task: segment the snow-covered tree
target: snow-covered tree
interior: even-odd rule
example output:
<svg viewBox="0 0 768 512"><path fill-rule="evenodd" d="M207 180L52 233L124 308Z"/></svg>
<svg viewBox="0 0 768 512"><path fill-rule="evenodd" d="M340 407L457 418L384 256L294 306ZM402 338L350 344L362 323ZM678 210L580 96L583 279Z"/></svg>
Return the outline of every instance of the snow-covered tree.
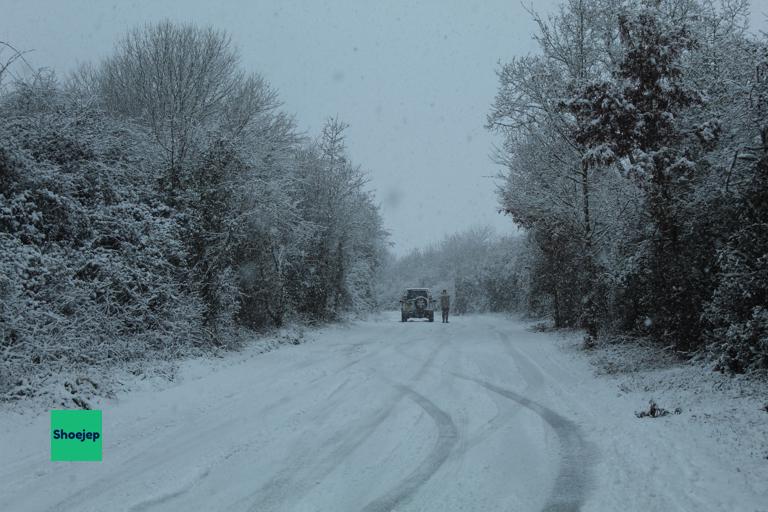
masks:
<svg viewBox="0 0 768 512"><path fill-rule="evenodd" d="M276 95L258 75L247 75L239 69L239 59L227 34L214 29L164 21L133 29L117 44L114 54L103 61L98 68L94 77L104 105L107 110L138 120L148 126L167 157L167 175L163 177L165 187L172 192L179 192L185 185L184 167L197 150L205 146L204 140L210 131L223 132L229 137L236 137L260 111L276 106Z"/></svg>
<svg viewBox="0 0 768 512"><path fill-rule="evenodd" d="M766 43L747 32L748 1L664 0L637 2L587 0L565 2L558 13L546 19L536 16L540 54L516 59L499 70L500 87L487 124L506 136L499 156L503 167L499 206L529 232L529 308L546 308L558 324L649 334L684 353L702 348L705 338L716 355L729 346L723 367L744 368L763 365L758 342L761 322L750 317L763 299L751 291L751 283L760 282L760 244L743 254L738 251L753 219L761 218L754 206L766 143ZM739 293L756 298L748 313L725 303ZM750 321L751 342L743 335L726 327Z"/></svg>
<svg viewBox="0 0 768 512"><path fill-rule="evenodd" d="M613 22L624 2L572 0L563 4L556 14L546 19L534 14L539 30L534 37L541 49L541 55L518 58L503 66L499 72L500 87L488 119L488 127L504 134L505 140L499 159L505 169L500 195L502 209L525 228L542 233L532 239L543 242L542 253L554 267L569 268L576 281L550 280L540 291L549 295L559 312L555 317L558 325L583 325L591 338L597 334L596 291L594 286L602 267L599 256L603 249L600 244L604 229L600 224L613 216L614 204L596 190L603 179L601 166L591 165L591 152L578 139L573 119L562 107L566 98L586 84L609 75L615 66L619 50L618 33ZM576 308L559 308L564 303L576 304Z"/></svg>
<svg viewBox="0 0 768 512"><path fill-rule="evenodd" d="M84 65L62 85L52 72L38 72L0 91L0 309L0 400L37 392L40 383L67 371L98 377L114 366L130 364L139 372L144 361L239 346L241 328L266 328L305 318L312 321L334 320L347 312L369 312L375 305L374 284L386 237L377 207L361 170L349 162L343 143L343 123L331 122L316 142L299 135L294 118L280 111L275 91L258 76L242 73L226 33L165 22L133 30L121 41L113 55L97 66Z"/></svg>

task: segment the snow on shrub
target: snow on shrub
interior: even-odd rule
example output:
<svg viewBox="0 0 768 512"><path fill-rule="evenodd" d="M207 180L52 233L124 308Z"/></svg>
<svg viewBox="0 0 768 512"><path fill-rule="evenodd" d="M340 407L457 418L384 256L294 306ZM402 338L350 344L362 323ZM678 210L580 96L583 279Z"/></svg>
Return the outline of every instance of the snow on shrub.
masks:
<svg viewBox="0 0 768 512"><path fill-rule="evenodd" d="M183 277L184 250L176 220L153 200L154 192L147 187L146 169L140 164L132 165L127 158L116 158L125 141L112 134L111 121L102 114L91 112L85 118L73 119L79 112L68 111L60 105L56 113L37 108L32 112L9 109L9 103L2 105L11 121L0 128L0 164L4 187L0 197L0 371L0 398L11 398L32 393L39 383L66 369L106 365L145 358L150 352L165 358L189 351L201 338L198 326L199 304L186 288ZM139 138L133 145L140 148L145 142Z"/></svg>

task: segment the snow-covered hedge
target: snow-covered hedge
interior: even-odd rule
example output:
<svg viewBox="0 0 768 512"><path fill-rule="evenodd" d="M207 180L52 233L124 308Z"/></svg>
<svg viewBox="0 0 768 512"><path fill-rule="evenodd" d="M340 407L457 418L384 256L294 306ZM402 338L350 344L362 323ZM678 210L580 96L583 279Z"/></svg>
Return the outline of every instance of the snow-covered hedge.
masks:
<svg viewBox="0 0 768 512"><path fill-rule="evenodd" d="M243 74L226 33L163 21L131 32L111 57L96 67L87 67L61 85L52 73L42 72L0 91L0 400L35 394L45 381L63 372L75 372L82 380L120 364L138 365L150 359L168 360L204 351L237 348L244 329L273 328L293 319L330 322L349 312L366 312L375 307L372 290L385 238L378 209L361 170L349 161L344 144L345 124L331 118L317 141L301 137L293 119L280 111L276 94L260 76ZM183 87L198 103L171 101L162 94ZM131 52L159 59L150 66ZM219 89L212 92L205 81L216 79ZM129 88L115 78L131 76ZM161 82L169 86L160 90L153 85Z"/></svg>
<svg viewBox="0 0 768 512"><path fill-rule="evenodd" d="M0 397L29 392L38 382L56 372L76 366L101 365L150 357L170 357L187 352L202 340L199 324L200 302L187 290L183 280L185 253L174 212L162 204L150 186L151 152L143 155L135 148L148 146L147 135L134 126L128 131L100 112L79 110L76 105L57 104L56 111L21 109L13 97L3 107L4 122L0 128L0 171L4 185L0 197L0 365Z"/></svg>

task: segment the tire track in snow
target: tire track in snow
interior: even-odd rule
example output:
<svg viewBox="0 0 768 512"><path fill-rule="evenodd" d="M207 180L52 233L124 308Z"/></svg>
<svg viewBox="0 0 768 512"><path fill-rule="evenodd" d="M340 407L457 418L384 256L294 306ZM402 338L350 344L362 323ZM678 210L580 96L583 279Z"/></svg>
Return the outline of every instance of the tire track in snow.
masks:
<svg viewBox="0 0 768 512"><path fill-rule="evenodd" d="M513 360L523 378L526 382L526 391L532 388L538 388L543 387L545 380L543 373L531 360L514 347L509 338L509 335L505 332L498 331L495 326L491 326L489 330L496 332L503 347Z"/></svg>
<svg viewBox="0 0 768 512"><path fill-rule="evenodd" d="M460 378L472 381L485 388L509 399L532 411L543 419L555 432L560 442L560 466L552 492L546 502L542 512L577 512L581 509L589 492L591 484L591 464L594 459L594 451L590 445L583 437L581 430L577 424L548 408L513 391L502 388L483 380L471 378L456 374Z"/></svg>
<svg viewBox="0 0 768 512"><path fill-rule="evenodd" d="M252 444L252 442L247 442L235 446L225 453L204 464L191 478L187 478L183 483L172 490L165 490L153 497L141 500L128 508L128 512L145 512L158 506L167 504L173 500L182 496L191 491L211 473L216 467L226 463L226 461L241 451L248 449Z"/></svg>
<svg viewBox="0 0 768 512"><path fill-rule="evenodd" d="M577 424L554 411L521 394L495 385L483 380L467 376L463 374L449 371L448 373L458 378L473 382L533 412L543 419L557 435L560 445L560 465L553 489L541 512L575 512L580 510L589 492L592 479L590 466L595 457L595 450L584 438ZM491 331L497 332L499 340L508 354L514 361L526 384L525 393L544 386L546 378L538 366L511 344L508 334L491 327ZM399 349L400 355L413 359L413 356ZM494 422L496 427L488 430L496 430L501 422ZM427 365L423 365L421 372L428 370Z"/></svg>
<svg viewBox="0 0 768 512"><path fill-rule="evenodd" d="M354 432L339 431L330 439L326 440L323 444L335 447L313 465L308 464L314 452L308 449L303 456L276 474L265 484L253 493L235 503L229 510L247 510L251 512L256 512L276 510L286 510L286 499L297 500L304 497L312 487L311 483L323 478L342 464L344 460L368 439L380 424L384 422L403 395L398 394L387 406L363 423L358 425ZM247 509L242 509L242 503L251 502Z"/></svg>
<svg viewBox="0 0 768 512"><path fill-rule="evenodd" d="M174 436L170 440L146 447L122 461L120 466L85 486L76 490L70 495L59 501L48 510L55 511L70 510L78 508L88 501L112 491L116 482L132 481L146 472L147 468L166 463L178 453L184 453L183 447L193 445L197 440L207 438L214 434L232 427L241 428L237 422L241 417L232 417L220 413L232 406L232 400L223 400L213 409L200 414L195 424L186 423L178 436ZM281 396L262 406L256 414L261 416L289 408L297 396L323 379L335 376L340 369L308 381L291 395ZM383 351L390 348L385 344L373 343L372 351L342 365L341 370L347 370L362 361L377 356ZM325 398L332 401L326 404L329 409L333 409L334 405L344 400L335 393ZM298 372L303 366L303 361L285 368L289 372ZM166 498L154 503L146 503L147 508L161 504L170 499ZM171 498L179 496L191 489L185 489L180 492L172 492ZM367 342L377 340L377 335L363 339ZM215 423L211 424L210 417L218 418ZM171 433L164 430L163 435ZM333 359L328 355L327 360Z"/></svg>
<svg viewBox="0 0 768 512"><path fill-rule="evenodd" d="M407 476L395 487L382 496L369 503L363 508L361 512L387 512L392 511L410 499L438 470L445 463L458 440L458 429L450 416L431 401L409 387L403 386L397 386L403 394L408 396L422 408L434 421L438 430L438 435L434 446L426 458Z"/></svg>
<svg viewBox="0 0 768 512"><path fill-rule="evenodd" d="M313 453L309 451L305 452L288 466L276 474L264 485L236 503L234 508L240 509L243 503L249 503L248 510L253 512L265 510L286 510L286 499L296 500L305 496L315 484L308 484L323 478L342 464L344 460L369 439L380 425L384 423L404 397L408 395L422 397L408 387L400 385L394 385L396 392L378 412L366 421L357 425L354 432L340 431L324 443L335 447L312 465ZM408 381L414 383L420 380L442 350L447 346L443 343L436 343L424 360L413 358L421 364L418 369ZM313 421L325 421L333 408L326 407ZM399 347L410 342L402 341L396 345L387 347L399 351ZM433 405L433 409L445 414ZM391 510L389 509L370 509L374 510ZM452 420L448 418L453 426Z"/></svg>
<svg viewBox="0 0 768 512"><path fill-rule="evenodd" d="M519 407L511 410L507 405L508 400L495 394L490 396L497 408L497 414L475 433L465 440L466 445L459 450L465 452L481 443L489 436L504 426L526 408ZM458 332L448 337L442 344L449 345L464 357L470 358L461 351L467 349L466 343L459 342L455 337L461 337L463 341L466 333ZM523 375L526 385L525 392L533 387L531 381L539 384L544 381L542 376L528 374L529 378ZM421 374L430 369L435 373L450 375L456 377L458 373L430 365L430 367L422 366ZM409 360L420 361L417 357L404 350L401 345L395 348L398 355ZM505 341L500 334L499 338L503 345ZM497 332L494 327L490 326L490 331ZM510 355L514 356L513 352L509 351Z"/></svg>
<svg viewBox="0 0 768 512"><path fill-rule="evenodd" d="M191 490L202 480L209 475L210 468L206 468L197 475L190 479L174 491L166 491L159 495L139 502L131 506L128 510L128 512L144 512L156 506L164 504L172 500L185 494Z"/></svg>
<svg viewBox="0 0 768 512"><path fill-rule="evenodd" d="M475 380L478 384L527 408L537 414L555 430L561 445L561 457L560 468L553 491L544 508L544 512L579 511L588 493L591 482L591 463L595 458L595 450L583 437L578 425L548 408L515 392L504 389L484 381ZM512 344L507 333L491 327L491 330L496 331L505 349L514 360L527 385L526 392L532 388L539 388L544 385L546 378L541 368Z"/></svg>

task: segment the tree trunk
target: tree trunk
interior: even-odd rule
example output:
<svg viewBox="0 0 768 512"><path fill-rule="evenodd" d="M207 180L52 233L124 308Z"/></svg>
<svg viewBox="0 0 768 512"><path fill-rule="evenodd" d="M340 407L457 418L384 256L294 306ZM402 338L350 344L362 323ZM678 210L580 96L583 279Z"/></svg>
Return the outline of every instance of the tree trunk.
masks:
<svg viewBox="0 0 768 512"><path fill-rule="evenodd" d="M590 205L589 198L590 194L589 179L589 166L583 159L581 169L582 200L583 206L584 240L584 261L583 266L585 285L584 295L585 299L582 315L582 326L587 332L587 336L592 339L596 338L598 329L597 315L595 304L595 284L597 277L594 261Z"/></svg>

